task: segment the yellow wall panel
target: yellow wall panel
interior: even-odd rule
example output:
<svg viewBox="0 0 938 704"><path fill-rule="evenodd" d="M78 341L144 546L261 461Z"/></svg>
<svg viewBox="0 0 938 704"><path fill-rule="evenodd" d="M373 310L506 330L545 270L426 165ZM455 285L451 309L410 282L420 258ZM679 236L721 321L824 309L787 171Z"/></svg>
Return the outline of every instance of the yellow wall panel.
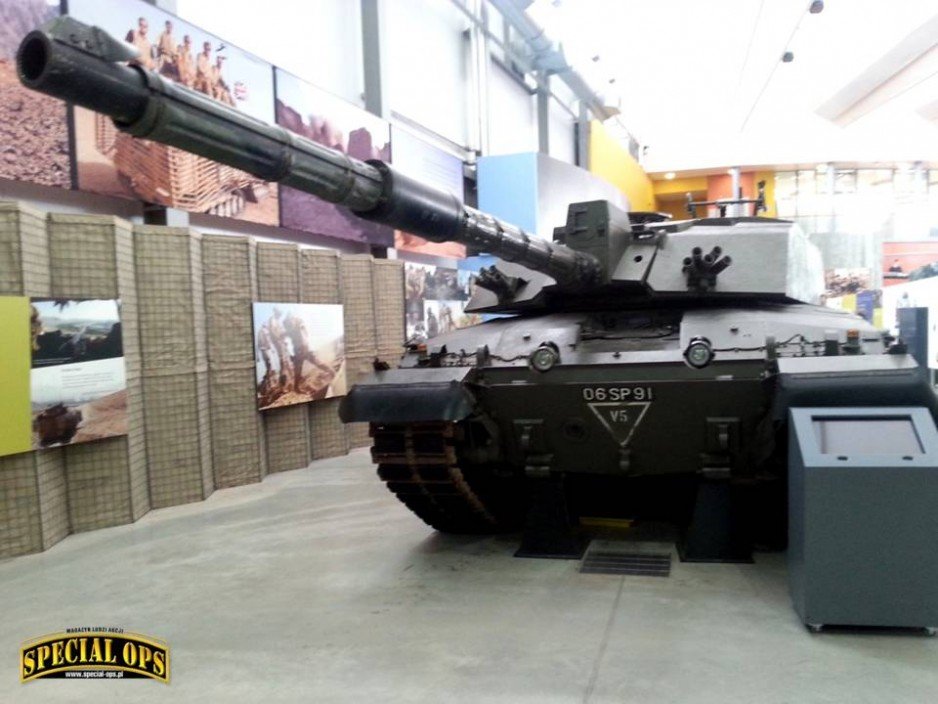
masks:
<svg viewBox="0 0 938 704"><path fill-rule="evenodd" d="M32 450L30 391L31 348L30 327L30 299L23 297L0 297L0 323L4 332L0 337L0 396L2 403L0 410L0 455L14 454Z"/></svg>
<svg viewBox="0 0 938 704"><path fill-rule="evenodd" d="M664 201L658 200L655 209L655 211L671 215L672 220L685 220L691 217L687 210L685 200L678 201L672 200Z"/></svg>
<svg viewBox="0 0 938 704"><path fill-rule="evenodd" d="M602 124L595 120L590 123L589 152L590 171L615 186L627 196L632 211L651 211L655 209L655 200L652 182L639 164L621 144L611 136Z"/></svg>
<svg viewBox="0 0 938 704"><path fill-rule="evenodd" d="M653 188L655 196L679 195L682 199L685 194L689 192L702 192L705 194L708 188L708 179L705 175L698 177L693 177L677 178L670 180L659 180L653 182Z"/></svg>

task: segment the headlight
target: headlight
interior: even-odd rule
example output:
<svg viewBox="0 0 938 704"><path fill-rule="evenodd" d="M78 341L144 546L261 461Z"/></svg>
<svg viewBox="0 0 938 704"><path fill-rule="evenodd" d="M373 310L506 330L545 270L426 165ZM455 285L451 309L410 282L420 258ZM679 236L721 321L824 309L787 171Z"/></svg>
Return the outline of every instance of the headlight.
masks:
<svg viewBox="0 0 938 704"><path fill-rule="evenodd" d="M702 337L698 337L691 340L684 353L685 359L688 365L694 368L699 369L706 367L711 363L714 357L714 353L710 341Z"/></svg>
<svg viewBox="0 0 938 704"><path fill-rule="evenodd" d="M557 346L551 342L547 342L541 344L537 349L532 352L529 358L529 363L532 368L540 372L547 372L560 361L560 355Z"/></svg>

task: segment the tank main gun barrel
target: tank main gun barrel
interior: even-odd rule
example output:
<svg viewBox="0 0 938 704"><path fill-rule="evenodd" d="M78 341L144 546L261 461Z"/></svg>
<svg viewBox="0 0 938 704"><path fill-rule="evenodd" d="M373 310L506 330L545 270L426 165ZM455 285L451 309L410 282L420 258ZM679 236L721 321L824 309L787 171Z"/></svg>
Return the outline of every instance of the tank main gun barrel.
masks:
<svg viewBox="0 0 938 704"><path fill-rule="evenodd" d="M28 34L21 43L16 58L19 80L27 87L111 117L117 128L132 135L172 146L249 173L265 181L277 182L349 208L360 217L404 230L434 242L454 241L551 276L563 287L580 288L599 283L603 273L599 260L590 254L534 237L521 229L465 205L453 195L413 180L380 161L365 162L254 118L137 65L125 63L136 56L130 46L118 41L102 30L63 16Z"/></svg>

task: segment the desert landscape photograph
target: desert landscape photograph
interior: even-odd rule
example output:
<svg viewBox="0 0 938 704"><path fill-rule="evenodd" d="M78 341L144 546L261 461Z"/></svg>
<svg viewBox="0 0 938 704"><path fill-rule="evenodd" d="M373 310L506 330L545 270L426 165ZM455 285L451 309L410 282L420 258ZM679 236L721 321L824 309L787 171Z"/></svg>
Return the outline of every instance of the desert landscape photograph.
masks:
<svg viewBox="0 0 938 704"><path fill-rule="evenodd" d="M26 34L59 14L59 0L0 0L0 178L26 181L42 185L67 188L71 186L69 138L67 111L65 103L22 87L16 75L15 56L19 43Z"/></svg>

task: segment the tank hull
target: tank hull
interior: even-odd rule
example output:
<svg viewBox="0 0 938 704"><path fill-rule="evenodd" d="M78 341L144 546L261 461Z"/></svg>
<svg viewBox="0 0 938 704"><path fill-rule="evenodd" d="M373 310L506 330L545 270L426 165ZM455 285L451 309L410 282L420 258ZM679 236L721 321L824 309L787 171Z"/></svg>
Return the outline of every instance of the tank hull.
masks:
<svg viewBox="0 0 938 704"><path fill-rule="evenodd" d="M907 356L886 354L881 335L861 318L830 309L800 304L674 308L661 306L617 312L573 312L496 320L432 339L426 352L406 355L399 369L378 373L353 389L342 406L345 421L371 421L380 476L412 511L441 531L476 533L517 529L529 508L529 486L546 477L561 477L573 518L600 517L664 520L685 528L692 522L701 482L732 486L733 500L742 505L750 538L768 544L783 543L787 433L784 421L788 405L890 404L877 384L884 378L899 405L915 394L935 412L934 395ZM714 358L705 368L693 368L685 357L686 345L704 331L713 342ZM556 345L560 360L545 372L531 366L531 354L547 340ZM848 330L858 330L860 345L855 354L830 356L830 340L846 340ZM831 362L843 369L834 375L820 367ZM766 338L780 342L767 353ZM846 389L839 402L831 388Z"/></svg>

